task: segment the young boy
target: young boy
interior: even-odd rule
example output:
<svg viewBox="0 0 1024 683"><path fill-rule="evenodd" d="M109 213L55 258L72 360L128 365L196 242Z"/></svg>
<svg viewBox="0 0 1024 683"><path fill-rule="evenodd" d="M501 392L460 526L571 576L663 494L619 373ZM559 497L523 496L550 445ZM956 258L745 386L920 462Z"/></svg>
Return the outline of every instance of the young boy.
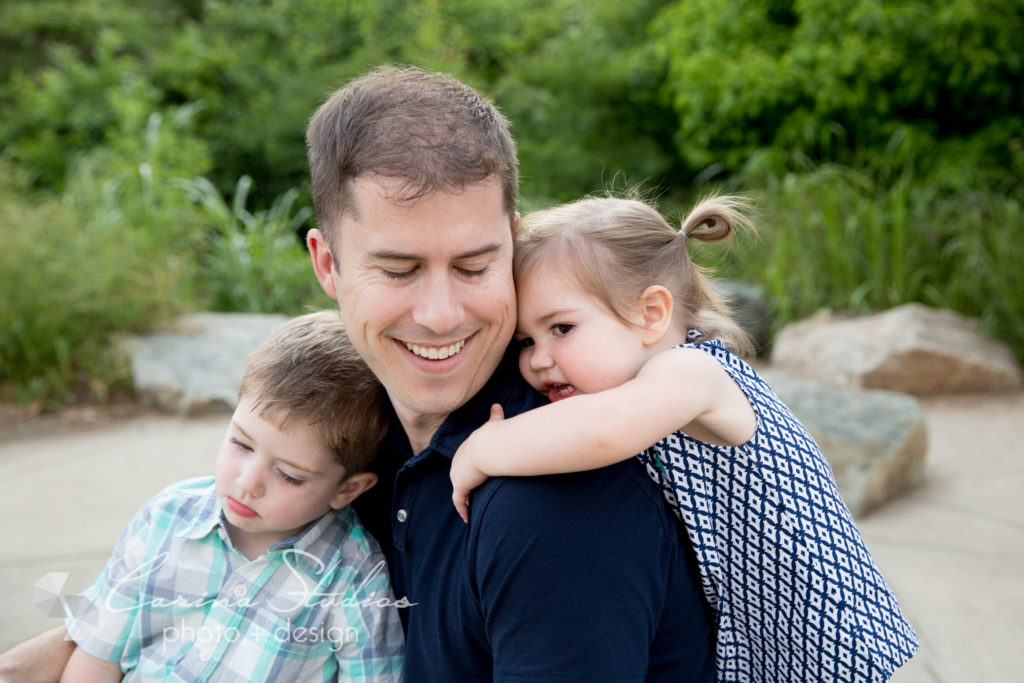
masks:
<svg viewBox="0 0 1024 683"><path fill-rule="evenodd" d="M337 313L320 312L302 316L284 325L250 356L239 394L239 402L217 457L214 476L181 482L160 493L141 510L124 531L102 575L84 595L85 602L67 622L68 634L78 645L64 672L63 681L119 680L232 681L400 681L403 663L404 637L382 553L348 504L376 482L377 476L366 471L386 428L384 391L350 344Z"/></svg>

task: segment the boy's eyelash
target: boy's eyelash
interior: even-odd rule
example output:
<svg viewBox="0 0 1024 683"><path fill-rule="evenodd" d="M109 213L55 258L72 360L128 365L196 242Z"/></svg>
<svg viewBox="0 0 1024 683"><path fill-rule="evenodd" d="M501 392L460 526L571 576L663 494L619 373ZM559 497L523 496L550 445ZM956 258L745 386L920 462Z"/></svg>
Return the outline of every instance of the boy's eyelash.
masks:
<svg viewBox="0 0 1024 683"><path fill-rule="evenodd" d="M249 445L234 437L232 437L230 442L242 449L247 451L251 451L253 449Z"/></svg>
<svg viewBox="0 0 1024 683"><path fill-rule="evenodd" d="M303 481L303 480L292 477L280 470L277 471L280 477L287 483L291 485L300 485Z"/></svg>

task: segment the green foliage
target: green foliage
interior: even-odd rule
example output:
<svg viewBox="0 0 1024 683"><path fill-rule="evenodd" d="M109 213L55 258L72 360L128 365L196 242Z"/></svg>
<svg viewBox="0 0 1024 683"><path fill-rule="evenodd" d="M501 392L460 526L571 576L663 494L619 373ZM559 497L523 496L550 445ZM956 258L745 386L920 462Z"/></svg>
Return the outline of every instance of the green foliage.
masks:
<svg viewBox="0 0 1024 683"><path fill-rule="evenodd" d="M778 324L805 317L822 308L866 313L913 301L958 311L981 320L986 331L1008 343L1020 359L1024 360L1024 270L1014 264L1024 263L1024 202L1019 198L978 191L947 195L936 185L920 181L911 166L896 174L881 171L869 172L831 164L800 174L767 178L757 197L763 229L758 240L729 255L724 272L731 276L762 285L777 308Z"/></svg>
<svg viewBox="0 0 1024 683"><path fill-rule="evenodd" d="M311 224L303 137L307 119L331 89L379 63L411 63L453 74L490 95L510 118L520 146L523 211L619 185L653 185L667 203L679 203L710 181L755 195L763 212L761 242L735 250L725 263L729 273L766 286L782 323L823 306L864 311L916 300L979 316L1024 359L1022 255L1024 188L1024 55L1017 44L1024 33L1024 5L1018 0L637 0L490 0L150 0L5 0L0 9L0 201L0 284L0 383L15 387L21 397L55 400L84 393L100 396L124 376L108 352L111 334L151 327L184 307L297 313L310 305L326 305L296 234Z"/></svg>
<svg viewBox="0 0 1024 683"><path fill-rule="evenodd" d="M299 191L293 189L278 197L269 210L250 213L245 207L253 180L244 175L238 182L230 206L222 197L210 181L204 178L176 181L201 208L208 224L207 243L202 259L204 287L209 288L208 303L212 310L224 311L301 313L322 297L324 308L331 304L312 275L309 257L296 235L299 228L312 213L309 207L294 208Z"/></svg>
<svg viewBox="0 0 1024 683"><path fill-rule="evenodd" d="M774 0L770 3L752 0L687 0L673 3L654 22L655 43L669 65L665 89L680 117L676 142L681 157L695 170L717 165L728 171L738 169L756 150L766 147L798 153L815 161L857 163L863 153L885 154L887 143L898 129L913 128L934 139L982 137L987 128L1020 121L1020 104L1024 99L1024 54L1020 50L1020 36L1024 34L1024 5L1017 0ZM990 164L1002 161L999 145L986 150Z"/></svg>

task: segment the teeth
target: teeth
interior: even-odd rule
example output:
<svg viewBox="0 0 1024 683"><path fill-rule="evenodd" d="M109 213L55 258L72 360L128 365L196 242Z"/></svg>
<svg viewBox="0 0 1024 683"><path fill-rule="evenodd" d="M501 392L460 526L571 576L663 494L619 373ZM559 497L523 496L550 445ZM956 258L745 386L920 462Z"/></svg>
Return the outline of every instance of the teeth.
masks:
<svg viewBox="0 0 1024 683"><path fill-rule="evenodd" d="M444 359L448 358L458 353L465 346L465 340L460 340L459 342L445 347L426 347L406 342L405 345L408 350L421 357L433 360Z"/></svg>

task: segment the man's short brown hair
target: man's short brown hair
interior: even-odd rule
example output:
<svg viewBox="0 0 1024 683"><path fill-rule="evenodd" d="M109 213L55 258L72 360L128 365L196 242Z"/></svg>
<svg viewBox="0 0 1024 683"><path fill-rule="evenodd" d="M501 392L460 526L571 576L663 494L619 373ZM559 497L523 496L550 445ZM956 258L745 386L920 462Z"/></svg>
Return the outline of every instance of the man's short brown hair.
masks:
<svg viewBox="0 0 1024 683"><path fill-rule="evenodd" d="M249 356L238 396L252 401L255 412L282 430L294 425L311 426L317 431L337 462L345 468L345 477L367 470L387 429L385 391L351 344L337 311L322 311L294 318L279 328Z"/></svg>
<svg viewBox="0 0 1024 683"><path fill-rule="evenodd" d="M504 208L510 215L514 214L518 188L518 164L515 144L508 129L509 122L486 97L451 76L411 67L380 67L352 81L333 94L313 115L307 131L307 145L315 208L320 228L334 245L333 229L345 214L353 211L351 181L364 174L403 180L395 200L411 201L437 191L459 190L492 177L501 179Z"/></svg>

